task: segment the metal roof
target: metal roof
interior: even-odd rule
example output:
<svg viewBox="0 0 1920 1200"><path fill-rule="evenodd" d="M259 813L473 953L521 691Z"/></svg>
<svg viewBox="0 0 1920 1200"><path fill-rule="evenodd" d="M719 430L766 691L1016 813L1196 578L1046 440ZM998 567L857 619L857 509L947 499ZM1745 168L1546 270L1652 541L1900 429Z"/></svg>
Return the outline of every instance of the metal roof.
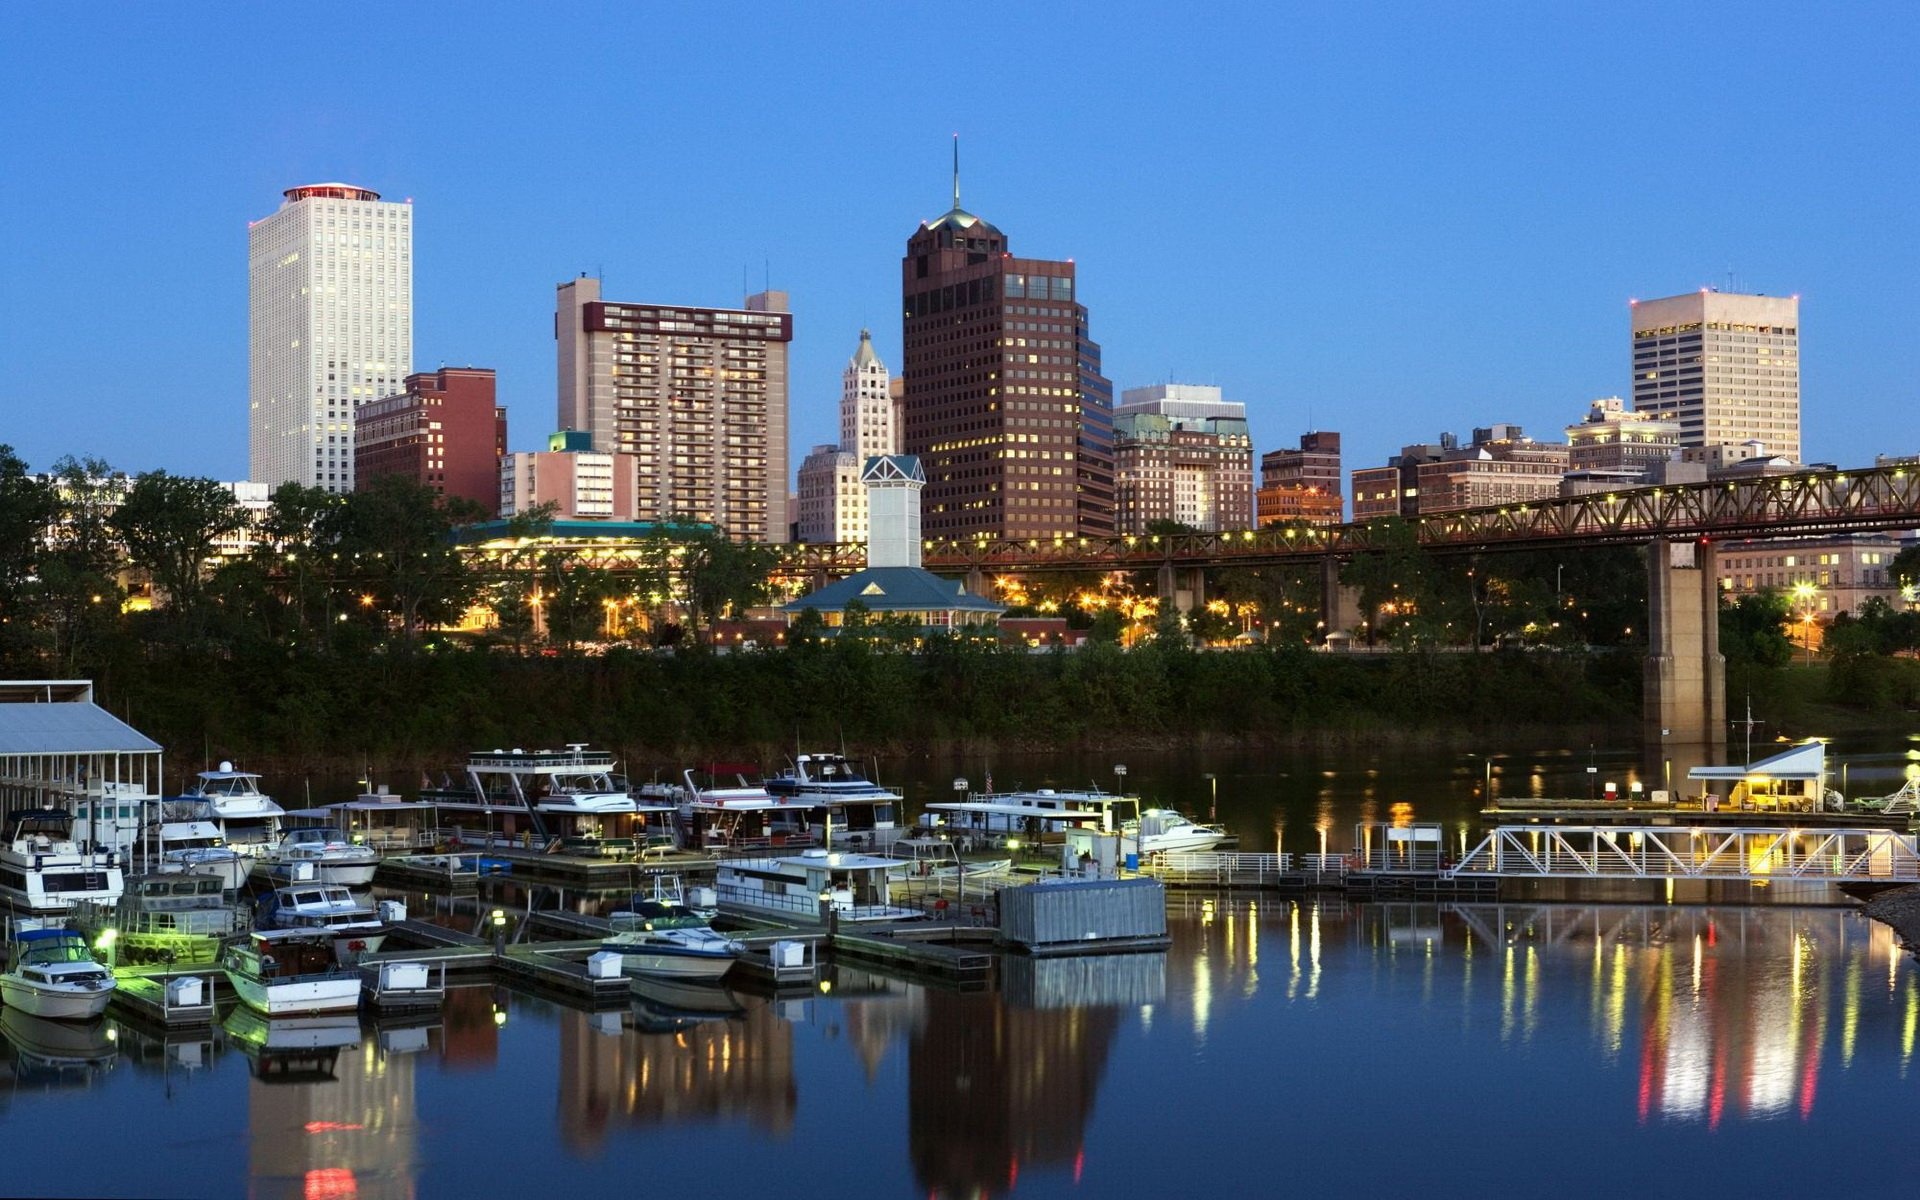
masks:
<svg viewBox="0 0 1920 1200"><path fill-rule="evenodd" d="M161 746L92 702L58 702L50 703L0 703L0 755L76 755L126 753L159 753Z"/></svg>
<svg viewBox="0 0 1920 1200"><path fill-rule="evenodd" d="M1688 774L1689 779L1723 780L1738 780L1750 778L1763 778L1779 780L1819 780L1825 773L1825 745L1819 742L1811 742L1744 766L1710 766L1693 768Z"/></svg>

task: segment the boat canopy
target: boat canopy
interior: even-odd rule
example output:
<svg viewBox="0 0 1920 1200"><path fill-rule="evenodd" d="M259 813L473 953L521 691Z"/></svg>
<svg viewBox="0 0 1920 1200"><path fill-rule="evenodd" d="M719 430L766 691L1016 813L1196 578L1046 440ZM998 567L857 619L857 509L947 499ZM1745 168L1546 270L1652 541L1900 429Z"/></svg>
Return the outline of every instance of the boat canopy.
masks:
<svg viewBox="0 0 1920 1200"><path fill-rule="evenodd" d="M1102 809L1044 809L1025 805L970 801L966 802L938 802L925 805L926 809L953 812L1028 817L1043 821L1078 823L1100 820L1103 814Z"/></svg>
<svg viewBox="0 0 1920 1200"><path fill-rule="evenodd" d="M759 793L731 798L724 795L700 795L689 801L686 807L698 811L729 812L780 811L806 811L827 806L838 801L822 797L776 797Z"/></svg>
<svg viewBox="0 0 1920 1200"><path fill-rule="evenodd" d="M1687 778L1701 780L1736 781L1764 779L1798 781L1817 781L1825 775L1825 744L1818 741L1812 741L1745 766L1708 766L1692 768Z"/></svg>

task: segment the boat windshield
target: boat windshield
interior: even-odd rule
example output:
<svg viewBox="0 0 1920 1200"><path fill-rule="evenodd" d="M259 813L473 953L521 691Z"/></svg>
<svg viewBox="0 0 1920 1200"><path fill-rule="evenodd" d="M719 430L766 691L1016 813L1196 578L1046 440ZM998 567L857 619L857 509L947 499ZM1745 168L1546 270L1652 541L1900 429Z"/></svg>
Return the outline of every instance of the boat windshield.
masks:
<svg viewBox="0 0 1920 1200"><path fill-rule="evenodd" d="M21 963L26 964L47 964L92 961L83 941L76 935L26 943L21 955Z"/></svg>
<svg viewBox="0 0 1920 1200"><path fill-rule="evenodd" d="M344 843L348 840L341 829L333 827L305 827L293 829L287 832L285 839L290 844L331 844Z"/></svg>
<svg viewBox="0 0 1920 1200"><path fill-rule="evenodd" d="M204 795L226 797L259 795L255 776L243 775L226 777L203 777L201 790Z"/></svg>

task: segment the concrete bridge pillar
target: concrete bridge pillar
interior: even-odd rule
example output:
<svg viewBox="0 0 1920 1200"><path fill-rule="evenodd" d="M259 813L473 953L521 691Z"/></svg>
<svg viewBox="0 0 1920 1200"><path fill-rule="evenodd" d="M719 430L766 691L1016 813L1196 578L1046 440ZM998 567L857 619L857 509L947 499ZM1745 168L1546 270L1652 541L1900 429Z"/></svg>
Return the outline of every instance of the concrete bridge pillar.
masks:
<svg viewBox="0 0 1920 1200"><path fill-rule="evenodd" d="M1643 741L1649 759L1660 758L1656 776L1662 785L1685 791L1684 772L1676 764L1720 761L1726 743L1725 664L1719 649L1719 590L1716 549L1710 542L1669 542L1661 539L1648 546L1649 614L1647 657L1644 664Z"/></svg>
<svg viewBox="0 0 1920 1200"><path fill-rule="evenodd" d="M1337 557L1329 556L1321 560L1321 610L1322 634L1350 630L1360 622L1360 606L1358 589L1342 583L1340 576L1341 563Z"/></svg>
<svg viewBox="0 0 1920 1200"><path fill-rule="evenodd" d="M1156 595L1163 605L1174 601L1176 594L1176 571L1170 560L1159 565L1156 576Z"/></svg>
<svg viewBox="0 0 1920 1200"><path fill-rule="evenodd" d="M965 576L965 587L968 593L979 596L991 598L987 590L987 581L983 570L978 565L969 568Z"/></svg>
<svg viewBox="0 0 1920 1200"><path fill-rule="evenodd" d="M1178 568L1169 560L1161 564L1156 575L1156 593L1163 608L1170 605L1184 614L1206 603L1205 569L1200 567Z"/></svg>

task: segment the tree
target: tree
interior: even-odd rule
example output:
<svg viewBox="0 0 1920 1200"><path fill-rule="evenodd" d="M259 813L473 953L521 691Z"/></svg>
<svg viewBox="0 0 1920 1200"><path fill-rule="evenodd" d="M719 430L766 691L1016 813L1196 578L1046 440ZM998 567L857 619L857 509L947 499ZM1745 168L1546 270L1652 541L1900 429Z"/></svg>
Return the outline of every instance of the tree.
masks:
<svg viewBox="0 0 1920 1200"><path fill-rule="evenodd" d="M83 675L83 664L118 632L118 617L123 593L116 579L121 554L108 520L127 488L127 478L100 459L64 457L55 464L50 485L53 513L48 544L40 559L40 608L51 636L56 669L67 675Z"/></svg>
<svg viewBox="0 0 1920 1200"><path fill-rule="evenodd" d="M253 554L256 562L268 576L283 582L281 601L290 617L290 627L303 631L318 629L324 637L329 631L333 577L337 572L339 542L343 532L346 497L291 482L279 485L270 493L268 510L261 521Z"/></svg>
<svg viewBox="0 0 1920 1200"><path fill-rule="evenodd" d="M184 640L192 640L204 629L203 588L208 560L214 557L217 542L243 528L249 516L229 489L212 480L171 475L164 471L151 471L139 475L107 522L124 546L133 564L145 570L156 588L164 594L173 627Z"/></svg>
<svg viewBox="0 0 1920 1200"><path fill-rule="evenodd" d="M0 663L20 662L31 652L34 630L30 601L36 580L47 531L55 513L53 494L45 484L29 475L27 464L16 455L11 446L0 444Z"/></svg>
<svg viewBox="0 0 1920 1200"><path fill-rule="evenodd" d="M770 547L732 541L720 530L712 526L680 525L674 533L678 545L677 566L688 613L696 636L703 621L708 625L726 613L762 602L767 595L769 575L778 561L778 553Z"/></svg>
<svg viewBox="0 0 1920 1200"><path fill-rule="evenodd" d="M476 582L452 538L456 528L485 519L485 509L469 499L439 495L433 489L399 476L380 476L368 488L349 494L343 514L342 560L349 565L362 592L359 607L397 616L403 641L410 645L423 625L449 623L459 616L474 593Z"/></svg>
<svg viewBox="0 0 1920 1200"><path fill-rule="evenodd" d="M1898 552L1889 565L1888 574L1903 588L1920 588L1920 542L1907 546Z"/></svg>
<svg viewBox="0 0 1920 1200"><path fill-rule="evenodd" d="M1722 652L1729 662L1773 668L1787 665L1792 660L1793 646L1785 631L1794 616L1787 598L1776 590L1767 589L1742 596L1732 603L1723 605L1720 611L1720 643Z"/></svg>

